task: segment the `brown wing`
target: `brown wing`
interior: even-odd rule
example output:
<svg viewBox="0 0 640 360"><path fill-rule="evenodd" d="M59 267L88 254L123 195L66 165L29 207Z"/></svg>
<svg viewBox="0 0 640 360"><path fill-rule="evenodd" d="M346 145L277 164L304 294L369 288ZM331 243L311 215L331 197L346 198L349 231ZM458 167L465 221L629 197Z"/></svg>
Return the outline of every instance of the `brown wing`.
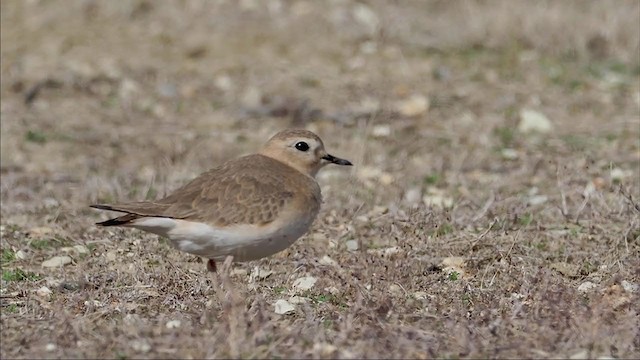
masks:
<svg viewBox="0 0 640 360"><path fill-rule="evenodd" d="M140 216L158 216L206 222L221 226L244 223L264 225L272 222L283 208L293 201L295 194L290 190L312 181L316 188L315 181L300 173L293 172L290 167L273 159L259 155L250 155L229 162L217 168L207 171L165 198L151 202L140 202L110 205L97 205L92 207L125 212L133 216L125 216L102 223L104 225L121 225L118 219L128 222ZM319 197L319 187L317 191Z"/></svg>

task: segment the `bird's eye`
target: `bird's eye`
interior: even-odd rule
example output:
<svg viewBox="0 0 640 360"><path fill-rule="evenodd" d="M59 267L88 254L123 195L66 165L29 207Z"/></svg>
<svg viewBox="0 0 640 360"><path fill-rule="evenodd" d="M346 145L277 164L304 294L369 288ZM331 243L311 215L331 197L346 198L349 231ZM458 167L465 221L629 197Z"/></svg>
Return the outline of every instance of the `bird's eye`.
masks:
<svg viewBox="0 0 640 360"><path fill-rule="evenodd" d="M305 142L299 142L295 144L295 147L297 150L305 152L309 150L309 145Z"/></svg>

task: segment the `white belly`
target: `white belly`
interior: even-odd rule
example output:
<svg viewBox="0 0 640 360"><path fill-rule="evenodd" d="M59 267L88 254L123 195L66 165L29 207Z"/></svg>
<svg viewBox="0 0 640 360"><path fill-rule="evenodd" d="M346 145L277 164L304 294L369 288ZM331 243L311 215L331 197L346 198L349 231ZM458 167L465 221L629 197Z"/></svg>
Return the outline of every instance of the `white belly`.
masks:
<svg viewBox="0 0 640 360"><path fill-rule="evenodd" d="M315 217L307 216L282 224L275 222L266 226L244 225L238 225L222 228L218 228L202 223L169 218L149 217L136 220L132 227L166 237L170 240L173 246L179 250L218 261L223 261L228 255L232 255L235 261L243 262L253 260L272 255L283 250L291 245L308 230Z"/></svg>

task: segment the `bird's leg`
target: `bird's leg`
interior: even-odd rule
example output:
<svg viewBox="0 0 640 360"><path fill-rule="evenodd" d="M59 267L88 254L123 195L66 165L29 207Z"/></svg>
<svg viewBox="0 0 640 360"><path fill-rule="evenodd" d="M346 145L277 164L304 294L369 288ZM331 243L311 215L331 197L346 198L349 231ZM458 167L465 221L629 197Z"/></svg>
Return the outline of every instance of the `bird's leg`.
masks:
<svg viewBox="0 0 640 360"><path fill-rule="evenodd" d="M215 262L213 259L209 259L207 263L207 268L209 272L213 272L213 273L217 272L217 267Z"/></svg>

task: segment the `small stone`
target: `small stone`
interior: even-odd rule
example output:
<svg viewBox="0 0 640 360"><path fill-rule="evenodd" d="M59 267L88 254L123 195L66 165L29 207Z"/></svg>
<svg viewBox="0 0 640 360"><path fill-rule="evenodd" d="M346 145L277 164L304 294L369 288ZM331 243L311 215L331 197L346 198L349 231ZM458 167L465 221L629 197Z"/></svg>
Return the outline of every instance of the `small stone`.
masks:
<svg viewBox="0 0 640 360"><path fill-rule="evenodd" d="M143 340L135 340L131 342L131 347L136 351L138 351L142 353L146 353L150 351L151 347L149 343Z"/></svg>
<svg viewBox="0 0 640 360"><path fill-rule="evenodd" d="M259 267L255 267L252 272L251 274L251 278L262 280L265 279L273 274L274 272L270 270L264 269L260 269Z"/></svg>
<svg viewBox="0 0 640 360"><path fill-rule="evenodd" d="M619 168L613 168L610 172L610 177L612 181L620 181L632 175L632 171L626 171Z"/></svg>
<svg viewBox="0 0 640 360"><path fill-rule="evenodd" d="M43 204L45 208L54 208L59 207L60 204L59 203L56 199L49 197L48 197L43 200Z"/></svg>
<svg viewBox="0 0 640 360"><path fill-rule="evenodd" d="M459 277L464 277L466 265L466 263L463 257L448 257L444 258L441 264L442 270L447 274L452 274L453 272L458 273Z"/></svg>
<svg viewBox="0 0 640 360"><path fill-rule="evenodd" d="M577 352L570 356L569 359L574 360L590 359L589 358L589 352L585 349Z"/></svg>
<svg viewBox="0 0 640 360"><path fill-rule="evenodd" d="M49 343L45 345L45 350L49 352L55 351L57 349L57 345L53 343Z"/></svg>
<svg viewBox="0 0 640 360"><path fill-rule="evenodd" d="M626 280L623 280L621 283L622 288L627 292L632 293L634 293L638 291L639 289L639 285L632 283Z"/></svg>
<svg viewBox="0 0 640 360"><path fill-rule="evenodd" d="M180 327L181 325L181 321L179 320L171 320L166 323L166 328L169 329L175 329Z"/></svg>
<svg viewBox="0 0 640 360"><path fill-rule="evenodd" d="M422 291L417 291L413 293L413 297L418 300L426 300L429 296L426 292Z"/></svg>
<svg viewBox="0 0 640 360"><path fill-rule="evenodd" d="M50 268L59 267L66 265L72 262L72 259L68 256L57 256L45 261L41 264L42 267L46 267Z"/></svg>
<svg viewBox="0 0 640 360"><path fill-rule="evenodd" d="M73 247L78 254L87 254L89 253L89 249L86 246L82 245L75 245Z"/></svg>
<svg viewBox="0 0 640 360"><path fill-rule="evenodd" d="M308 299L304 297L296 296L292 296L289 300L290 303L293 304L302 304L308 302Z"/></svg>
<svg viewBox="0 0 640 360"><path fill-rule="evenodd" d="M574 264L570 264L565 262L557 262L552 264L551 264L550 268L557 271L561 274L568 277L576 277L579 275L580 271L579 266Z"/></svg>
<svg viewBox="0 0 640 360"><path fill-rule="evenodd" d="M338 263L330 257L327 255L326 255L322 257L319 262L321 265L330 266L338 266Z"/></svg>
<svg viewBox="0 0 640 360"><path fill-rule="evenodd" d="M220 90L224 91L225 92L232 90L233 86L233 82L232 80L229 76L225 75L219 75L221 76L217 76L214 80L214 86L215 86Z"/></svg>
<svg viewBox="0 0 640 360"><path fill-rule="evenodd" d="M434 194L428 194L423 196L422 201L424 205L428 207L449 208L453 206L453 200L451 197L447 196L442 193L438 193Z"/></svg>
<svg viewBox="0 0 640 360"><path fill-rule="evenodd" d="M359 245L357 240L349 240L345 242L348 251L356 251L359 249Z"/></svg>
<svg viewBox="0 0 640 360"><path fill-rule="evenodd" d="M293 289L299 291L305 291L310 289L314 286L317 281L318 280L314 277L310 276L306 276L298 279L294 281L293 285Z"/></svg>
<svg viewBox="0 0 640 360"><path fill-rule="evenodd" d="M244 277L248 275L248 271L246 269L242 268L236 268L231 271L231 275L234 276L240 277Z"/></svg>
<svg viewBox="0 0 640 360"><path fill-rule="evenodd" d="M407 190L404 195L403 200L406 204L413 205L418 204L420 201L422 197L422 189L419 187L414 187Z"/></svg>
<svg viewBox="0 0 640 360"><path fill-rule="evenodd" d="M37 238L45 236L50 234L53 233L53 229L52 229L48 227L34 227L28 231L29 237L33 238Z"/></svg>
<svg viewBox="0 0 640 360"><path fill-rule="evenodd" d="M282 299L280 299L275 302L275 313L278 314L282 315L290 313L294 311L295 311L295 307L287 301Z"/></svg>
<svg viewBox="0 0 640 360"><path fill-rule="evenodd" d="M324 289L324 290L328 292L333 295L336 295L340 293L340 291L337 287L333 286L331 286Z"/></svg>
<svg viewBox="0 0 640 360"><path fill-rule="evenodd" d="M241 98L240 101L242 105L248 108L256 108L262 105L262 94L260 90L256 87L253 86L246 89Z"/></svg>
<svg viewBox="0 0 640 360"><path fill-rule="evenodd" d="M518 159L519 155L517 151L515 149L507 148L503 148L501 151L502 158L506 159L507 160L514 160Z"/></svg>
<svg viewBox="0 0 640 360"><path fill-rule="evenodd" d="M28 256L24 251L20 250L19 250L15 253L15 257L20 260L23 260L27 258Z"/></svg>
<svg viewBox="0 0 640 360"><path fill-rule="evenodd" d="M396 102L395 108L397 112L406 117L415 117L424 114L428 111L429 107L429 98L419 94L415 94L407 99Z"/></svg>
<svg viewBox="0 0 640 360"><path fill-rule="evenodd" d="M368 6L362 3L355 3L353 10L353 16L356 21L365 27L370 34L374 34L377 30L379 26L380 21L378 16L375 11Z"/></svg>
<svg viewBox="0 0 640 360"><path fill-rule="evenodd" d="M536 196L532 196L528 199L527 203L532 206L540 205L545 203L548 201L548 197L544 195L534 195Z"/></svg>
<svg viewBox="0 0 640 360"><path fill-rule="evenodd" d="M116 261L117 257L117 255L115 251L111 251L107 252L105 256L106 256L107 261L112 262Z"/></svg>
<svg viewBox="0 0 640 360"><path fill-rule="evenodd" d="M597 287L597 285L592 282L588 281L586 281L584 282L578 286L577 290L581 293L587 293Z"/></svg>
<svg viewBox="0 0 640 360"><path fill-rule="evenodd" d="M89 252L88 248L83 245L76 245L72 247L66 247L60 248L60 251L68 253L71 252L75 252L79 254L85 254L89 253Z"/></svg>
<svg viewBox="0 0 640 360"><path fill-rule="evenodd" d="M550 132L552 129L552 124L550 120L543 114L539 112L527 109L523 109L520 113L520 122L518 126L518 130L523 133L529 133L533 132L546 133Z"/></svg>
<svg viewBox="0 0 640 360"><path fill-rule="evenodd" d="M323 357L330 357L334 355L337 350L337 348L335 345L324 342L320 342L322 343L318 343L314 344L313 348L313 352L318 353Z"/></svg>
<svg viewBox="0 0 640 360"><path fill-rule="evenodd" d="M52 292L48 287L44 286L36 290L36 294L41 297L48 298L52 293Z"/></svg>
<svg viewBox="0 0 640 360"><path fill-rule="evenodd" d="M393 284L389 286L389 293L395 296L401 296L403 292L401 287L400 286L396 284Z"/></svg>
<svg viewBox="0 0 640 360"><path fill-rule="evenodd" d="M386 137L390 136L391 132L391 128L389 125L383 124L385 125L377 125L373 127L372 132L372 136L378 138Z"/></svg>

